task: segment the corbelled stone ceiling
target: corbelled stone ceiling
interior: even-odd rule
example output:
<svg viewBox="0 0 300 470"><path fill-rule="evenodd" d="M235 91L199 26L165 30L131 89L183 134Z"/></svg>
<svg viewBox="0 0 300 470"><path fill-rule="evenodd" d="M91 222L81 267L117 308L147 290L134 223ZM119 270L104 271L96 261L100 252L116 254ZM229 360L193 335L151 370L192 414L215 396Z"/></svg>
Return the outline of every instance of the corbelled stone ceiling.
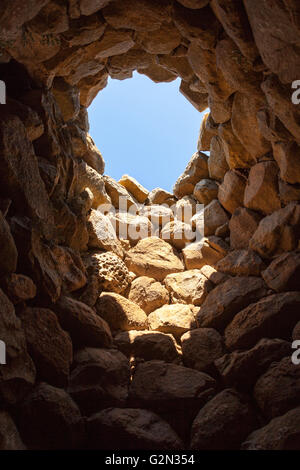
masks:
<svg viewBox="0 0 300 470"><path fill-rule="evenodd" d="M6 104L0 104L0 354L0 403L0 449L157 449L162 450L257 449L300 449L300 364L291 343L300 339L300 105L292 99L296 81L300 79L300 3L296 0L0 0L0 85L6 88ZM110 78L129 79L135 70L156 82L169 82L181 77L180 91L199 112L208 109L200 129L198 148L170 193L161 188L144 188L128 174L118 182L105 173L104 160L89 134L88 107ZM197 212L197 204L204 204L204 241L196 236L203 213ZM127 209L134 210L135 215L119 208L121 195ZM188 218L182 216L187 205L192 210ZM125 229L129 232L125 239L120 235ZM184 237L177 236L184 228Z"/></svg>

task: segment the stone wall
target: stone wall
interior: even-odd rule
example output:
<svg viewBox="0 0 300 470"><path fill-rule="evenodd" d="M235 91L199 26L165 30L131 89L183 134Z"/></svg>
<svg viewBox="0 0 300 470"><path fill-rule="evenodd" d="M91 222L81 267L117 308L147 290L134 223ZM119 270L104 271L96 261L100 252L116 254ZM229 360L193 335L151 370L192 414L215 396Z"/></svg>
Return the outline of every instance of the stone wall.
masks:
<svg viewBox="0 0 300 470"><path fill-rule="evenodd" d="M300 449L300 366L292 363L292 340L299 340L300 273L300 106L292 103L293 82L300 79L300 8L296 0L2 0L0 8L0 79L6 83L7 103L0 105L0 340L6 344L6 365L0 365L0 449L112 448L125 449ZM158 188L150 192L126 175L118 183L104 173L104 162L89 133L87 108L110 76L119 79L130 78L135 70L160 83L182 78L180 91L200 111L211 109L202 122L197 151L174 187L174 195ZM197 219L182 221L179 210L188 203L194 208L197 202L204 203L205 239L203 245L175 239L175 232L184 224L196 225ZM111 236L111 222L151 233L153 219L157 222L155 236L124 240ZM138 211L137 218L119 211L119 196ZM117 211L105 214L96 210L102 203ZM167 226L163 220L167 215L172 219Z"/></svg>

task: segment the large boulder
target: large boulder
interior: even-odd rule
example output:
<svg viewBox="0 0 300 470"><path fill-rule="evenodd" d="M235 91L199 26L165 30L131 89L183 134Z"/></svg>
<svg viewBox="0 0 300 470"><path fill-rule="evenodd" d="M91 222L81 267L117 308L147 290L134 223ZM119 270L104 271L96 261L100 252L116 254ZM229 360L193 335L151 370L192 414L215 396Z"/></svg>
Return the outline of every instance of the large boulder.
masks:
<svg viewBox="0 0 300 470"><path fill-rule="evenodd" d="M144 188L141 184L132 177L127 175L123 175L119 182L122 186L124 186L127 191L131 193L138 202L143 204L147 198L149 194L149 191Z"/></svg>
<svg viewBox="0 0 300 470"><path fill-rule="evenodd" d="M179 177L174 186L173 192L178 199L186 195L193 194L194 188L196 184L200 180L204 178L208 178L208 158L206 154L200 152L196 152L193 156L191 160L185 170L183 174Z"/></svg>
<svg viewBox="0 0 300 470"><path fill-rule="evenodd" d="M119 211L115 213L109 214L110 220L117 234L120 239L128 239L133 246L140 240L152 236L154 230L151 222L148 218L144 216L138 215L128 212Z"/></svg>
<svg viewBox="0 0 300 470"><path fill-rule="evenodd" d="M217 263L216 268L217 270L230 275L243 276L259 276L261 272L265 266L263 262L259 256L255 252L248 250L234 250Z"/></svg>
<svg viewBox="0 0 300 470"><path fill-rule="evenodd" d="M223 383L228 386L232 386L240 390L245 391L250 391L260 375L262 375L273 362L279 361L291 352L291 347L290 342L279 339L273 339L263 338L249 350L243 351L234 351L231 353L226 354L215 361L215 365L218 370Z"/></svg>
<svg viewBox="0 0 300 470"><path fill-rule="evenodd" d="M239 312L225 330L225 338L226 344L229 349L244 349L253 346L259 339L264 337L273 338L281 338L289 340L291 335L292 330L298 319L298 311L300 303L300 293L296 292L286 292L288 293L274 294L269 296L255 303L253 303Z"/></svg>
<svg viewBox="0 0 300 470"><path fill-rule="evenodd" d="M189 270L182 273L177 273L168 275L163 282L170 293L172 303L184 303L188 304L201 305L209 291L212 289L213 285L200 271L201 270Z"/></svg>
<svg viewBox="0 0 300 470"><path fill-rule="evenodd" d="M258 227L254 233L250 241L249 247L265 258L272 258L274 255L293 250L297 247L297 243L299 227L300 207L295 203L291 203L283 209L278 210L261 220Z"/></svg>
<svg viewBox="0 0 300 470"><path fill-rule="evenodd" d="M218 196L219 201L226 210L232 214L237 208L243 206L244 193L246 185L246 181L244 176L236 171L230 170L225 174L224 179L222 183L219 187Z"/></svg>
<svg viewBox="0 0 300 470"><path fill-rule="evenodd" d="M7 411L0 411L0 450L2 451L23 450L27 449L22 441L17 428L13 420L10 415Z"/></svg>
<svg viewBox="0 0 300 470"><path fill-rule="evenodd" d="M226 173L229 169L229 167L226 160L226 156L224 152L221 140L218 136L214 136L211 141L210 148L210 155L208 161L208 169L210 178L217 181L222 182L224 177Z"/></svg>
<svg viewBox="0 0 300 470"><path fill-rule="evenodd" d="M89 415L109 406L121 406L125 404L128 394L128 389L130 378L129 362L123 354L115 349L107 349L85 348L78 351L74 357L74 362L68 385L68 392L77 404L84 415Z"/></svg>
<svg viewBox="0 0 300 470"><path fill-rule="evenodd" d="M194 450L237 450L248 434L256 428L258 422L254 411L249 403L233 389L225 389L208 402L199 412L194 421L192 426L191 439L191 448Z"/></svg>
<svg viewBox="0 0 300 470"><path fill-rule="evenodd" d="M282 361L272 363L269 368L257 381L254 388L254 397L259 407L265 416L270 419L285 413L299 404L300 382L300 369L298 365L293 364L290 355L280 360Z"/></svg>
<svg viewBox="0 0 300 470"><path fill-rule="evenodd" d="M31 449L40 450L76 449L84 447L86 438L85 433L84 421L76 404L67 393L63 390L41 382L35 388L32 393L27 396L19 412L19 426L22 437L24 441Z"/></svg>
<svg viewBox="0 0 300 470"><path fill-rule="evenodd" d="M262 276L268 286L273 290L277 292L288 291L300 291L300 253L294 252L289 253L285 253L275 258L268 267L262 272Z"/></svg>
<svg viewBox="0 0 300 470"><path fill-rule="evenodd" d="M230 236L230 244L232 249L248 249L249 243L251 238L258 227L258 225L263 216L243 207L240 207L234 211L231 218L229 222Z"/></svg>
<svg viewBox="0 0 300 470"><path fill-rule="evenodd" d="M27 276L13 273L14 274L7 275L3 280L3 286L7 294L10 299L15 305L35 298L37 292L37 288L32 279Z"/></svg>
<svg viewBox="0 0 300 470"><path fill-rule="evenodd" d="M197 322L200 327L216 328L218 330L223 330L241 310L249 305L249 304L258 300L265 296L267 292L264 282L261 278L255 277L248 277L242 276L240 277L231 278L218 286L209 293L201 307L197 316Z"/></svg>
<svg viewBox="0 0 300 470"><path fill-rule="evenodd" d="M210 179L203 179L197 183L194 189L193 196L197 199L199 203L206 205L210 203L213 200L217 198L218 194L218 186L216 182L214 180Z"/></svg>
<svg viewBox="0 0 300 470"><path fill-rule="evenodd" d="M217 229L224 224L228 223L229 219L227 214L217 199L213 199L204 209L204 235L207 236L214 235Z"/></svg>
<svg viewBox="0 0 300 470"><path fill-rule="evenodd" d="M31 389L35 383L36 373L35 367L33 362L27 351L25 335L22 327L21 320L16 316L14 306L0 288L0 336L1 340L5 345L6 364L0 366L0 398L2 402L14 405L21 400Z"/></svg>
<svg viewBox="0 0 300 470"><path fill-rule="evenodd" d="M100 294L103 290L122 294L128 287L131 281L131 276L125 264L120 257L113 253L109 252L105 253L101 252L93 252L84 257L84 260L88 274L88 279L87 286L81 297L82 301L90 306L94 306Z"/></svg>
<svg viewBox="0 0 300 470"><path fill-rule="evenodd" d="M98 316L93 309L83 303L66 296L62 296L53 308L58 317L60 323L65 330L69 332L73 343L76 348L85 346L96 347L110 347L112 343L112 338L110 329L106 321Z"/></svg>
<svg viewBox="0 0 300 470"><path fill-rule="evenodd" d="M177 338L187 331L195 327L195 316L198 309L191 305L181 304L177 303L179 304L166 305L158 309L151 313L148 317L149 327L151 330L163 332L169 334L173 334Z"/></svg>
<svg viewBox="0 0 300 470"><path fill-rule="evenodd" d="M229 247L226 242L219 237L215 236L209 236L186 246L182 251L185 263L186 269L190 270L195 269L200 269L206 265L214 266L217 262L226 256L229 250Z"/></svg>
<svg viewBox="0 0 300 470"><path fill-rule="evenodd" d="M113 252L118 256L122 258L123 256L123 250L120 242L117 238L116 233L110 219L101 212L100 211L92 210L88 220L89 241L88 243L90 248L98 249Z"/></svg>
<svg viewBox="0 0 300 470"><path fill-rule="evenodd" d="M209 328L199 328L187 332L181 336L180 340L182 347L183 362L185 366L201 371L208 372L212 369L212 365L214 361L223 355L224 349L222 338L216 330Z"/></svg>
<svg viewBox="0 0 300 470"><path fill-rule="evenodd" d="M118 294L109 292L103 292L97 301L95 306L97 314L108 323L112 330L121 330L125 331L134 330L143 330L147 328L148 323L146 314L138 305L122 296Z"/></svg>
<svg viewBox="0 0 300 470"><path fill-rule="evenodd" d="M163 240L167 241L178 250L182 249L188 244L195 240L196 236L195 232L189 224L182 221L176 219L176 220L168 223L163 227L161 231L161 235L160 235Z"/></svg>
<svg viewBox="0 0 300 470"><path fill-rule="evenodd" d="M300 149L299 145L295 142L277 142L273 144L273 151L274 157L279 167L280 171L280 175L281 179L287 183L296 184L300 183Z"/></svg>
<svg viewBox="0 0 300 470"><path fill-rule="evenodd" d="M242 445L242 450L299 450L300 436L300 407L291 410L282 416L273 419L263 427L252 432L246 439Z"/></svg>
<svg viewBox="0 0 300 470"><path fill-rule="evenodd" d="M148 314L164 305L169 303L170 297L168 290L159 282L152 278L146 276L142 276L136 278L132 283L130 289L128 299L138 305Z"/></svg>
<svg viewBox="0 0 300 470"><path fill-rule="evenodd" d="M135 247L128 251L125 260L125 262L130 271L132 271L139 276L148 276L160 281L164 279L169 274L183 271L184 267L182 262L173 248L166 242L156 237L152 237L140 240Z"/></svg>
<svg viewBox="0 0 300 470"><path fill-rule="evenodd" d="M73 349L71 340L69 334L62 329L55 314L50 309L36 308L28 308L22 311L20 316L25 333L28 349L37 369L40 379L54 386L63 387L67 384L70 367L73 360Z"/></svg>
<svg viewBox="0 0 300 470"><path fill-rule="evenodd" d="M146 361L153 360L162 360L166 362L178 362L179 358L180 358L179 349L174 338L171 334L167 334L157 331L147 331L149 330L141 331L132 330L127 332L121 332L116 335L114 339L115 343L120 351L121 351L128 356L137 359L142 359Z"/></svg>
<svg viewBox="0 0 300 470"><path fill-rule="evenodd" d="M98 413L89 418L87 425L89 440L89 448L94 449L111 450L115 450L115 442L118 442L118 449L135 451L138 450L178 450L183 448L183 444L169 424L163 420L156 414L148 410L135 408L128 408L124 409L118 408L109 408Z"/></svg>
<svg viewBox="0 0 300 470"><path fill-rule="evenodd" d="M144 407L159 413L162 418L166 419L177 432L181 436L186 440L189 438L190 428L195 415L202 406L215 394L216 386L216 381L207 374L185 367L160 361L148 361L137 366L131 383L130 392L130 400L136 406Z"/></svg>
<svg viewBox="0 0 300 470"><path fill-rule="evenodd" d="M1 243L0 254L0 275L1 277L16 271L18 255L16 246L10 230L10 228L1 211L0 212L0 239Z"/></svg>
<svg viewBox="0 0 300 470"><path fill-rule="evenodd" d="M265 161L258 163L251 168L244 195L244 206L248 208L262 213L267 215L281 208L278 187L278 167L275 161Z"/></svg>

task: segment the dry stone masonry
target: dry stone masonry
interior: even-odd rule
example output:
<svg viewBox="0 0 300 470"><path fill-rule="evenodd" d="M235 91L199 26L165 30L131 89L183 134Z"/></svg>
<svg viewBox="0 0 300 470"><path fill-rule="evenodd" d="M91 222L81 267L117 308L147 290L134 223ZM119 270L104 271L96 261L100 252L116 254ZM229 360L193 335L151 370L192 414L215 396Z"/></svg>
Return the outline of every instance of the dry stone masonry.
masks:
<svg viewBox="0 0 300 470"><path fill-rule="evenodd" d="M298 0L1 0L0 11L0 342L5 345L5 362L0 360L0 449L122 449L197 450L220 449L300 449L300 364L292 360L292 341L300 339L300 106L292 100L293 82L300 79L300 9ZM88 108L97 94L106 86L108 78L129 79L135 70L156 82L169 82L181 78L180 92L200 111L209 110L202 121L197 149L170 193L158 187L149 191L128 174L117 181L105 174L104 160L89 134ZM199 228L204 217L204 240L199 241ZM204 204L204 213L196 212L197 204ZM188 217L184 216L187 205L192 209ZM176 237L185 228L185 238Z"/></svg>

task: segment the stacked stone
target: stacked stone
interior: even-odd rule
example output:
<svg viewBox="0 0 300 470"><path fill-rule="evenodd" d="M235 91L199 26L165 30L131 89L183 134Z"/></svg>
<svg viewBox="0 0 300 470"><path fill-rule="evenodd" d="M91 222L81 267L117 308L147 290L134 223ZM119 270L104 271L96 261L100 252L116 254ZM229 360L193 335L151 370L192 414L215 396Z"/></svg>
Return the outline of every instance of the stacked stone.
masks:
<svg viewBox="0 0 300 470"><path fill-rule="evenodd" d="M1 6L0 31L0 73L7 86L7 105L0 105L0 340L6 344L6 364L0 364L0 449L114 448L123 449L300 449L300 367L291 361L293 340L299 340L300 272L299 243L300 210L299 109L291 100L293 81L300 78L299 43L299 8L296 1L220 0L70 0L66 3L55 0L5 0ZM182 78L180 90L199 111L210 108L201 126L198 149L174 187L174 195L158 188L150 192L126 175L118 183L104 173L104 161L88 133L87 107L109 78L128 79L135 70L158 82ZM205 239L203 244L176 239L174 233L185 220L179 219L182 207L204 203ZM137 226L148 236L154 219L158 228L154 236L118 238L114 234L113 223L120 229ZM125 201L127 213L119 209L120 194ZM138 209L138 217L130 215L130 208ZM198 219L187 221L193 228ZM172 220L164 225L166 215Z"/></svg>

